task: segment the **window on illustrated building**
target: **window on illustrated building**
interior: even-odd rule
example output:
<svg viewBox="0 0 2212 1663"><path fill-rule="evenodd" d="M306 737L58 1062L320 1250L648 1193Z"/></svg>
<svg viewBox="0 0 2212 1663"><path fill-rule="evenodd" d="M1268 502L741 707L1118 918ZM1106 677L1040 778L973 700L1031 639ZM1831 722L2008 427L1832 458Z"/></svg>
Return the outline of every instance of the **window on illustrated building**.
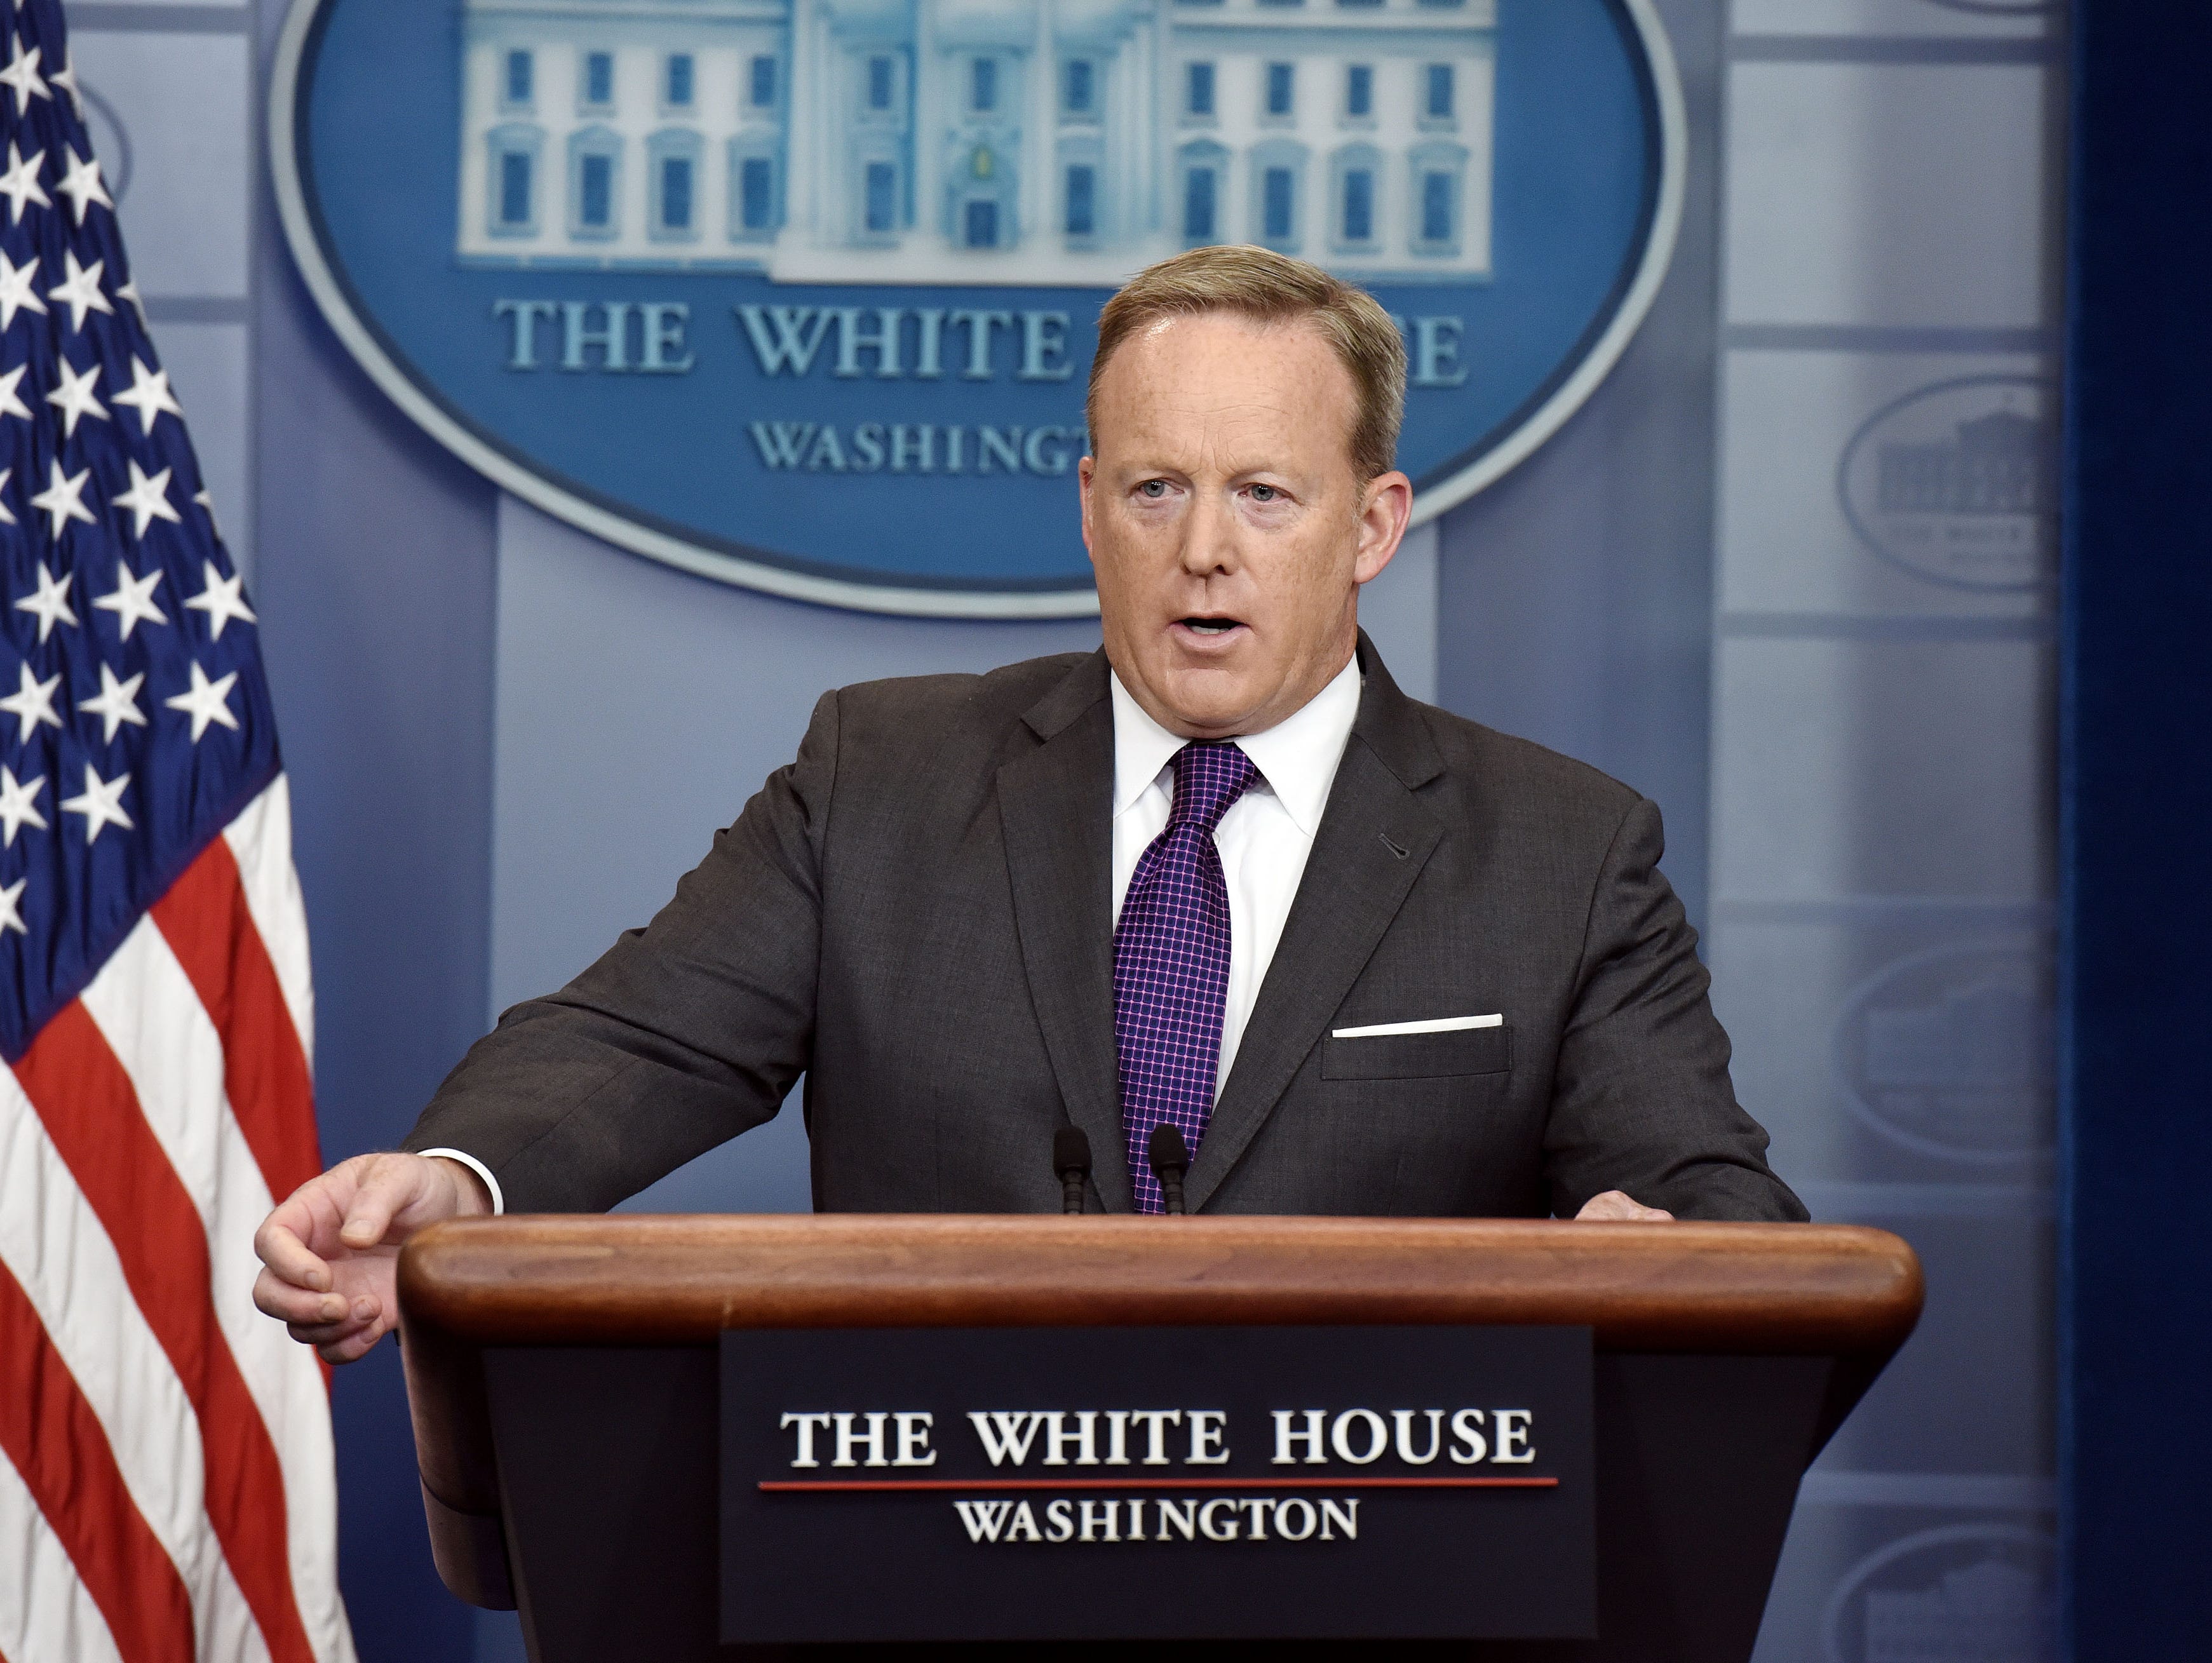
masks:
<svg viewBox="0 0 2212 1663"><path fill-rule="evenodd" d="M665 102L670 108L689 108L694 101L694 59L690 53L675 53L669 56L665 64Z"/></svg>
<svg viewBox="0 0 2212 1663"><path fill-rule="evenodd" d="M1218 175L1212 167L1199 167L1190 169L1186 177L1184 197L1183 234L1187 242L1202 243L1212 240L1216 235L1216 190Z"/></svg>
<svg viewBox="0 0 2212 1663"><path fill-rule="evenodd" d="M498 214L501 226L513 229L526 228L532 222L533 158L524 151L507 151L500 157Z"/></svg>
<svg viewBox="0 0 2212 1663"><path fill-rule="evenodd" d="M894 164L884 161L871 161L866 167L864 179L864 228L868 233L880 234L891 233L896 227L896 171Z"/></svg>
<svg viewBox="0 0 2212 1663"><path fill-rule="evenodd" d="M1209 62L1194 62L1187 65L1186 112L1193 117L1212 117L1215 112L1215 65Z"/></svg>
<svg viewBox="0 0 2212 1663"><path fill-rule="evenodd" d="M689 232L693 226L693 198L694 164L688 157L665 157L661 161L660 219L663 228L671 232Z"/></svg>
<svg viewBox="0 0 2212 1663"><path fill-rule="evenodd" d="M1342 179L1340 239L1346 245L1364 245L1373 240L1374 173L1364 167L1347 170Z"/></svg>
<svg viewBox="0 0 2212 1663"><path fill-rule="evenodd" d="M1065 232L1071 238L1090 238L1096 234L1096 167L1087 164L1070 165L1066 173Z"/></svg>
<svg viewBox="0 0 2212 1663"><path fill-rule="evenodd" d="M1443 246L1453 242L1455 199L1455 182L1452 173L1430 169L1419 174L1419 221L1421 242Z"/></svg>
<svg viewBox="0 0 2212 1663"><path fill-rule="evenodd" d="M582 157L580 163L579 222L588 228L604 228L611 222L612 167L611 157L594 154Z"/></svg>
<svg viewBox="0 0 2212 1663"><path fill-rule="evenodd" d="M528 51L510 51L505 56L503 101L509 108L524 108L531 105L534 94L534 57Z"/></svg>
<svg viewBox="0 0 2212 1663"><path fill-rule="evenodd" d="M1286 167L1271 167L1263 171L1263 238L1271 244L1289 241L1293 236L1294 186L1295 174Z"/></svg>
<svg viewBox="0 0 2212 1663"><path fill-rule="evenodd" d="M612 53L608 52L591 52L585 56L582 94L583 104L596 108L611 106L614 95L614 60Z"/></svg>

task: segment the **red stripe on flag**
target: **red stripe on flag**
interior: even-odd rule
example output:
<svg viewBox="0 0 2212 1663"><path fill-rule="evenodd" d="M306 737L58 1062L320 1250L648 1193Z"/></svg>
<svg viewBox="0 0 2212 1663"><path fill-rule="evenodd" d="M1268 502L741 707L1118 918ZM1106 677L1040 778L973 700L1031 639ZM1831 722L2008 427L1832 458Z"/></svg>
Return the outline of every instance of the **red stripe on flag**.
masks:
<svg viewBox="0 0 2212 1663"><path fill-rule="evenodd" d="M280 1202L321 1170L309 1067L272 962L250 912L234 857L225 838L216 837L150 911L218 1031L225 1052L226 1095L276 1201Z"/></svg>
<svg viewBox="0 0 2212 1663"><path fill-rule="evenodd" d="M127 1075L81 1003L73 1002L49 1022L15 1069L17 1078L118 1252L127 1282L143 1316L170 1359L199 1420L205 1461L205 1506L227 1561L262 1631L275 1663L313 1663L313 1655L291 1588L283 1473L276 1450L218 1323L212 1299L209 1249L201 1217L143 1116Z"/></svg>
<svg viewBox="0 0 2212 1663"><path fill-rule="evenodd" d="M0 1451L13 1463L105 1620L125 1663L191 1663L195 1638L190 1602L181 1576L131 1499L103 1429L47 1335L27 1294L8 1267L0 1264ZM26 1589L27 1599L41 1598L40 1590Z"/></svg>

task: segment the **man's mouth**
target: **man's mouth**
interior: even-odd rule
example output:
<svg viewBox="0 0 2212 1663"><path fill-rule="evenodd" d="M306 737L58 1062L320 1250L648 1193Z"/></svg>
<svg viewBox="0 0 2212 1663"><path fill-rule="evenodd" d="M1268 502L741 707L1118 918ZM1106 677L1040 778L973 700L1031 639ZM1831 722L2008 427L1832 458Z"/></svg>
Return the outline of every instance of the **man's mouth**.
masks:
<svg viewBox="0 0 2212 1663"><path fill-rule="evenodd" d="M1240 621L1232 617L1218 616L1188 616L1177 621L1181 626L1204 638L1217 638L1228 634L1243 627Z"/></svg>

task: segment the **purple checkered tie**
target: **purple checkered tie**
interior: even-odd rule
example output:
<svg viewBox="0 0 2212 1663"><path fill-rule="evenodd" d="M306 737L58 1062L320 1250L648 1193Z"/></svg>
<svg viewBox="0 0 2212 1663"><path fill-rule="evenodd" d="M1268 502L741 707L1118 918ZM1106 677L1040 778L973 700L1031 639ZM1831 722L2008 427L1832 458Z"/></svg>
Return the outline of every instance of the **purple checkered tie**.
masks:
<svg viewBox="0 0 2212 1663"><path fill-rule="evenodd" d="M1164 1199L1146 1155L1152 1131L1163 1121L1175 1124L1194 1156L1213 1108L1231 957L1231 922L1224 876L1212 834L1227 810L1260 776L1251 762L1231 742L1192 742L1175 756L1176 797L1167 828L1144 852L1133 873L1115 935L1115 995L1121 1102L1138 1211L1159 1214Z"/></svg>

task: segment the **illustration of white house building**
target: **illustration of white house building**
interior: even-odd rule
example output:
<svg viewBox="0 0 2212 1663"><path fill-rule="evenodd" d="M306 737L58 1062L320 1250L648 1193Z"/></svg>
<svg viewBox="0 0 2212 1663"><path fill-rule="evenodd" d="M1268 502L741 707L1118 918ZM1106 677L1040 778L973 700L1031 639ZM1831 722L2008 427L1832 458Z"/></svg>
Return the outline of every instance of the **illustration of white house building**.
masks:
<svg viewBox="0 0 2212 1663"><path fill-rule="evenodd" d="M1223 242L1258 242L1360 279L1480 279L1490 272L1496 0L464 0L459 252L469 263L623 267L739 267L787 281L1107 285L1176 248Z"/></svg>

